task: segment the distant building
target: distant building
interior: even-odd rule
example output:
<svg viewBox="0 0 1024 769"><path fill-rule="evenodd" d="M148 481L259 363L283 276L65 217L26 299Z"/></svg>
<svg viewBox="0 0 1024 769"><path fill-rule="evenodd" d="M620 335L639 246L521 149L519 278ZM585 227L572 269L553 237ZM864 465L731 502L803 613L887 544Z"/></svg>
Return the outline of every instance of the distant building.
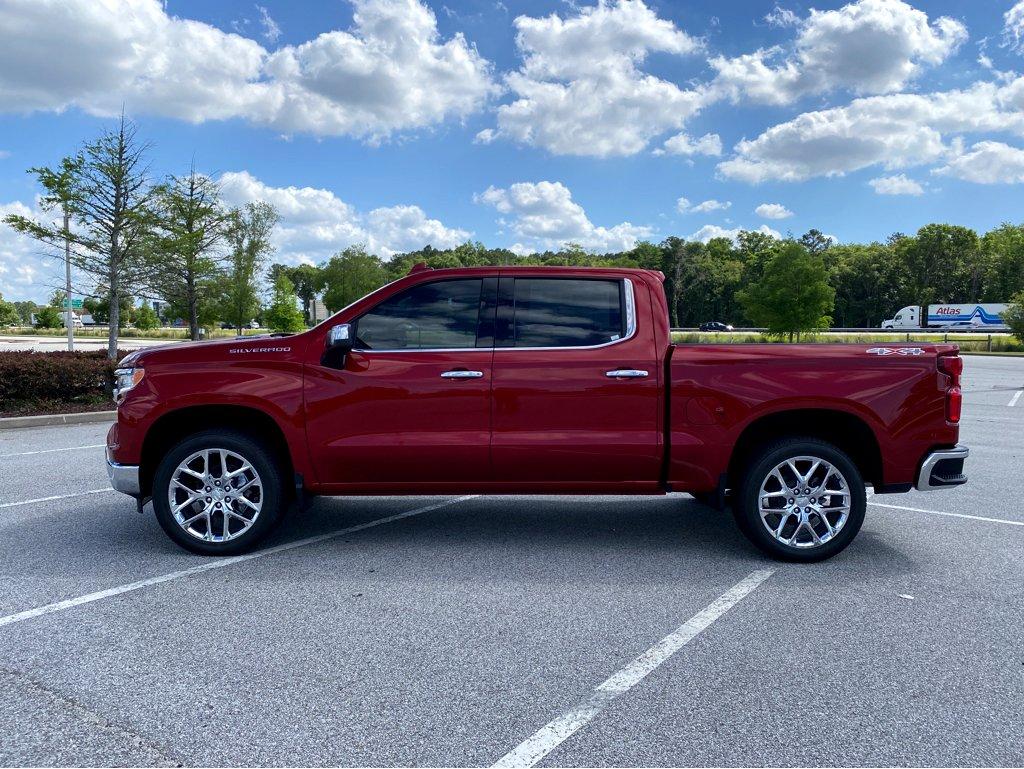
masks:
<svg viewBox="0 0 1024 769"><path fill-rule="evenodd" d="M322 300L318 298L314 298L310 305L310 320L313 325L321 322L327 318L330 314Z"/></svg>

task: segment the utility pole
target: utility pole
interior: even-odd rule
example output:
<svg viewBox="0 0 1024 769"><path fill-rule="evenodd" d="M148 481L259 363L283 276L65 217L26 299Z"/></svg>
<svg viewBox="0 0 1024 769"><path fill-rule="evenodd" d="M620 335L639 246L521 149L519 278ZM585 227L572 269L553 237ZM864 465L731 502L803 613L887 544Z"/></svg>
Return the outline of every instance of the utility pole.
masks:
<svg viewBox="0 0 1024 769"><path fill-rule="evenodd" d="M63 224L65 244L65 250L66 304L65 321L67 333L67 337L68 351L74 351L74 332L71 291L70 239L70 216L66 200L63 206Z"/></svg>

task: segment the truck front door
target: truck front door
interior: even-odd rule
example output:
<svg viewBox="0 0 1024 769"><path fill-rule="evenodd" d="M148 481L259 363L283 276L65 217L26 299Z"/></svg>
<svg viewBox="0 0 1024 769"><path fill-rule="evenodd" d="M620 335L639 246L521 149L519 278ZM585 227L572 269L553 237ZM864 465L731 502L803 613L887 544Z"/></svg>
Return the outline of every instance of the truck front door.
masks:
<svg viewBox="0 0 1024 769"><path fill-rule="evenodd" d="M420 283L388 298L353 321L356 342L341 370L317 364L307 367L305 382L307 433L312 462L321 483L347 487L365 487L368 492L394 490L406 483L423 490L425 484L437 485L486 481L489 477L490 399L493 327L497 278L468 278Z"/></svg>

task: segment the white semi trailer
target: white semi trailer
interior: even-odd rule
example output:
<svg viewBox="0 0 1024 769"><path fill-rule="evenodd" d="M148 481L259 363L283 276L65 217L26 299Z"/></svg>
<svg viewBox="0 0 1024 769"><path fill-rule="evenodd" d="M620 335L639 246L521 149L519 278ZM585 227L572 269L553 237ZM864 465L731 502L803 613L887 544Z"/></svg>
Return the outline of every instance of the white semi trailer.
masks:
<svg viewBox="0 0 1024 769"><path fill-rule="evenodd" d="M1011 305L1004 303L969 303L967 304L934 304L926 307L916 306L907 306L898 311L893 318L883 321L881 325L882 329L916 328L946 328L950 327L979 328L1002 330L1007 327L1001 316Z"/></svg>

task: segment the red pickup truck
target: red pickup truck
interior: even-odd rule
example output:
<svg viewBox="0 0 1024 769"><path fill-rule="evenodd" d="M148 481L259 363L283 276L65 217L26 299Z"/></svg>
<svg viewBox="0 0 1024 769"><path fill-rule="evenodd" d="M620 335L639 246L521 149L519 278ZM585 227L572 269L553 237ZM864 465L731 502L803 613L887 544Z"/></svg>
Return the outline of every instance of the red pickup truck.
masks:
<svg viewBox="0 0 1024 769"><path fill-rule="evenodd" d="M151 497L158 521L173 540L195 553L240 553L258 544L296 499L309 495L492 494L661 494L680 490L719 507L731 506L740 528L759 547L774 557L811 562L836 554L853 540L865 516L867 483L879 494L962 485L967 448L958 445L962 361L954 345L672 345L662 274L641 269L498 267L431 270L417 266L408 276L379 289L307 332L162 347L131 353L118 370L118 418L107 438L108 471L114 488L135 497L140 509Z"/></svg>

